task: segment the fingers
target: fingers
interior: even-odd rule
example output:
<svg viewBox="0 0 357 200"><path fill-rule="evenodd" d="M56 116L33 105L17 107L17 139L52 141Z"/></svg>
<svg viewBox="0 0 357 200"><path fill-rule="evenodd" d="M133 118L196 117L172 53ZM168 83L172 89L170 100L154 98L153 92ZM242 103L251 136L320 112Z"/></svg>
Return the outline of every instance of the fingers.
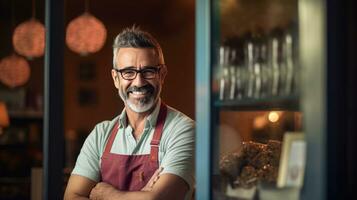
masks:
<svg viewBox="0 0 357 200"><path fill-rule="evenodd" d="M159 167L154 173L151 178L150 177L149 183L153 182L154 180L158 178L160 173L162 172L163 168L161 167Z"/></svg>
<svg viewBox="0 0 357 200"><path fill-rule="evenodd" d="M153 178L149 183L149 187L152 188L156 182L158 180L159 176L155 177L153 177Z"/></svg>
<svg viewBox="0 0 357 200"><path fill-rule="evenodd" d="M155 177L159 177L159 174L163 171L163 167L159 167L154 173L152 177L157 178Z"/></svg>
<svg viewBox="0 0 357 200"><path fill-rule="evenodd" d="M107 183L103 182L99 182L93 187L90 193L89 198L91 200L95 200L108 199L108 194L110 197L112 193L113 195L113 188L115 191L115 188L111 185Z"/></svg>
<svg viewBox="0 0 357 200"><path fill-rule="evenodd" d="M163 171L163 167L161 167L157 169L152 176L146 185L142 190L143 191L151 191L153 186L154 186L154 184L158 181L160 177L160 173Z"/></svg>
<svg viewBox="0 0 357 200"><path fill-rule="evenodd" d="M96 200L97 199L96 196L98 195L96 195L98 188L97 190L97 185L93 188L92 189L90 193L89 198L91 200Z"/></svg>
<svg viewBox="0 0 357 200"><path fill-rule="evenodd" d="M152 185L153 185L157 182L160 177L160 175L157 175L154 179Z"/></svg>
<svg viewBox="0 0 357 200"><path fill-rule="evenodd" d="M150 182L150 187L154 187L152 186L156 183L160 176L160 174L163 170L163 167L159 167L155 172L152 177Z"/></svg>

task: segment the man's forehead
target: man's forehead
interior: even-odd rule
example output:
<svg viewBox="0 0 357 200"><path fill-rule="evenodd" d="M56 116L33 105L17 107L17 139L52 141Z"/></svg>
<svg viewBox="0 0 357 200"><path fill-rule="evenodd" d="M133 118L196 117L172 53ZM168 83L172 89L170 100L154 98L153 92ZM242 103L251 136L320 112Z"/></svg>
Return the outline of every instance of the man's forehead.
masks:
<svg viewBox="0 0 357 200"><path fill-rule="evenodd" d="M122 65L131 65L135 66L139 64L157 64L159 59L158 60L158 56L153 48L121 48L117 53L117 57L116 61L119 66Z"/></svg>
<svg viewBox="0 0 357 200"><path fill-rule="evenodd" d="M154 48L135 48L130 47L126 48L120 48L117 53L118 56L126 56L137 57L135 56L150 57L157 58L157 54Z"/></svg>

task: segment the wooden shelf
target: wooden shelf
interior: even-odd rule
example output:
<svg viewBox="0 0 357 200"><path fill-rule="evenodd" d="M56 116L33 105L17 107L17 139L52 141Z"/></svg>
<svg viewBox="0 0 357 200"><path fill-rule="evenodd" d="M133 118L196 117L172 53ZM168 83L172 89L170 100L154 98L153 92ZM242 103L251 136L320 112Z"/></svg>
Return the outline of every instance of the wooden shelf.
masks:
<svg viewBox="0 0 357 200"><path fill-rule="evenodd" d="M216 101L214 102L214 106L221 109L222 110L245 111L276 110L281 110L298 111L300 110L299 101L299 97L295 95L294 96L274 97L268 98L254 99L250 99L232 100Z"/></svg>
<svg viewBox="0 0 357 200"><path fill-rule="evenodd" d="M42 119L43 117L43 111L33 110L10 110L9 113L10 118L19 119Z"/></svg>
<svg viewBox="0 0 357 200"><path fill-rule="evenodd" d="M30 181L30 177L26 176L22 177L0 177L0 183L29 183Z"/></svg>
<svg viewBox="0 0 357 200"><path fill-rule="evenodd" d="M27 148L27 144L21 143L19 144L0 144L0 149L3 150L21 150L21 151Z"/></svg>

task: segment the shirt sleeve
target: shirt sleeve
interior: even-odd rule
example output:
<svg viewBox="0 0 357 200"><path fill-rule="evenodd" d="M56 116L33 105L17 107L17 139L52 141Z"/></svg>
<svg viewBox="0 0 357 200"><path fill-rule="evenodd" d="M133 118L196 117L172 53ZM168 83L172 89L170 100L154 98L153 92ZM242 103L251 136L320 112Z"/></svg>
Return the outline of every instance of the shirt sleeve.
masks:
<svg viewBox="0 0 357 200"><path fill-rule="evenodd" d="M100 161L103 150L103 136L105 133L104 126L105 122L98 124L92 131L86 139L82 147L79 155L77 159L75 167L72 172L72 174L80 175L88 178L96 182L100 181Z"/></svg>
<svg viewBox="0 0 357 200"><path fill-rule="evenodd" d="M168 173L176 175L184 179L184 180L189 186L191 190L194 186L195 182L194 176L195 172L194 165L195 157L194 159L195 151L195 125L193 121L184 119L176 123L176 124L169 132L170 135L168 140L166 149L162 160L161 165L164 168L162 174Z"/></svg>

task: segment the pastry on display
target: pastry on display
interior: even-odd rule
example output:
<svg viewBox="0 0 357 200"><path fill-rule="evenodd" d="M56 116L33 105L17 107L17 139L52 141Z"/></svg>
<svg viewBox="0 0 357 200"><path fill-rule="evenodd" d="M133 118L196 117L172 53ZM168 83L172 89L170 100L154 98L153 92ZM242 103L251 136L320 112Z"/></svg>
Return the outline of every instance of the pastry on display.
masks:
<svg viewBox="0 0 357 200"><path fill-rule="evenodd" d="M257 185L258 181L271 183L275 183L277 179L278 173L279 164L281 148L281 142L274 140L270 140L265 144L250 141L248 142L243 142L241 148L237 151L229 154L225 156L221 159L220 164L221 180L226 184L222 184L224 185L231 184L229 185L233 188L241 187L246 188L250 188Z"/></svg>

